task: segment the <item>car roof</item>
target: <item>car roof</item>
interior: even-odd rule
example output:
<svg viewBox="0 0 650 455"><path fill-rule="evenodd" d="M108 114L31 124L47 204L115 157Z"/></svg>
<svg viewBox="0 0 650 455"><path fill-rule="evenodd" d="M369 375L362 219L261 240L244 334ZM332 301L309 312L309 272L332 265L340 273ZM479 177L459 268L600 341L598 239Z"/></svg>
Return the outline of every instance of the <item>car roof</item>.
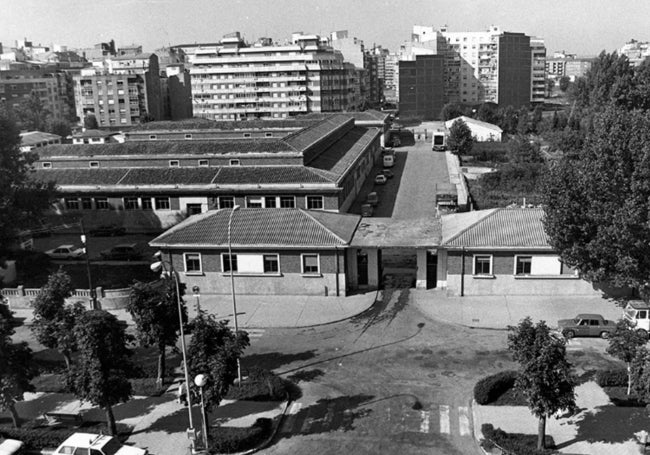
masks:
<svg viewBox="0 0 650 455"><path fill-rule="evenodd" d="M137 246L137 244L135 243L132 243L128 244L119 244L114 246L114 248L123 247L131 247L133 248Z"/></svg>
<svg viewBox="0 0 650 455"><path fill-rule="evenodd" d="M604 319L604 317L602 315L598 314L588 314L584 313L586 314L579 314L575 317L578 319Z"/></svg>
<svg viewBox="0 0 650 455"><path fill-rule="evenodd" d="M75 246L71 244L67 244L63 245L60 245L53 249L64 248L74 248Z"/></svg>
<svg viewBox="0 0 650 455"><path fill-rule="evenodd" d="M66 439L62 445L71 445L76 447L80 447L84 448L89 447L102 448L111 438L111 436L98 434L88 433L75 433Z"/></svg>

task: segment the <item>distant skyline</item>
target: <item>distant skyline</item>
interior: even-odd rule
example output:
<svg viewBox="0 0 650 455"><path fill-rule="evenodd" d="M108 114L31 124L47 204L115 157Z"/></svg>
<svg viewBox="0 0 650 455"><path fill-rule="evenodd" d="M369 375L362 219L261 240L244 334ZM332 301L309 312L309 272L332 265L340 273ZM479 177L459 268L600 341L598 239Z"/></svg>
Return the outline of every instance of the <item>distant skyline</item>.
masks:
<svg viewBox="0 0 650 455"><path fill-rule="evenodd" d="M602 50L612 52L631 39L650 42L650 29L646 20L650 15L650 2L642 0L615 1L611 0L549 0L534 2L523 0L457 0L453 1L425 0L240 0L118 0L103 2L88 0L0 0L0 41L5 48L13 47L16 40L25 38L41 45L60 44L73 48L88 47L114 39L118 47L134 43L142 45L145 51L171 45L200 42L217 42L227 33L238 31L251 43L260 37L270 37L280 42L288 39L291 33L299 31L327 36L331 31L348 30L351 36L360 38L368 48L375 43L395 52L401 43L409 39L413 25L448 26L449 31L479 31L498 24L504 31L519 32L545 39L548 55L560 50L581 55L596 55Z"/></svg>

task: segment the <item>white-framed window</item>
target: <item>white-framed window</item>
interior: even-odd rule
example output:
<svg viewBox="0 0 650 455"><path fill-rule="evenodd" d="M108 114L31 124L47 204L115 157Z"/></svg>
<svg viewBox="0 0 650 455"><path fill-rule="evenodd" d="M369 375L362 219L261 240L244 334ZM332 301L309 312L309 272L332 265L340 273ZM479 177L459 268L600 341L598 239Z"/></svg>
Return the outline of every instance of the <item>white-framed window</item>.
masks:
<svg viewBox="0 0 650 455"><path fill-rule="evenodd" d="M78 210L79 208L79 202L78 198L65 198L65 205L67 210Z"/></svg>
<svg viewBox="0 0 650 455"><path fill-rule="evenodd" d="M179 160L170 160L169 163L169 167L180 167L180 163Z"/></svg>
<svg viewBox="0 0 650 455"><path fill-rule="evenodd" d="M101 210L107 210L111 207L109 207L108 199L104 197L96 197L95 200L95 205L96 209Z"/></svg>
<svg viewBox="0 0 650 455"><path fill-rule="evenodd" d="M95 161L90 161L89 163L89 167L92 168L99 168L99 162Z"/></svg>
<svg viewBox="0 0 650 455"><path fill-rule="evenodd" d="M319 254L314 254L310 253L308 254L301 254L301 269L303 274L320 274L320 267Z"/></svg>
<svg viewBox="0 0 650 455"><path fill-rule="evenodd" d="M149 135L149 140L156 140L157 138L157 136L155 135Z"/></svg>
<svg viewBox="0 0 650 455"><path fill-rule="evenodd" d="M492 275L492 261L493 257L490 255L478 254L480 255L474 255L473 262L473 275Z"/></svg>
<svg viewBox="0 0 650 455"><path fill-rule="evenodd" d="M514 262L513 272L515 276L555 276L563 274L563 265L558 255L546 254L544 255L515 255Z"/></svg>
<svg viewBox="0 0 650 455"><path fill-rule="evenodd" d="M263 197L246 197L246 207L249 208L264 208L265 198Z"/></svg>
<svg viewBox="0 0 650 455"><path fill-rule="evenodd" d="M138 203L138 197L124 197L123 199L124 209L127 210L136 210L139 208Z"/></svg>
<svg viewBox="0 0 650 455"><path fill-rule="evenodd" d="M52 167L52 163L50 162L42 162L41 164L42 168L46 168L47 169Z"/></svg>
<svg viewBox="0 0 650 455"><path fill-rule="evenodd" d="M295 197L293 196L280 196L280 208L295 208Z"/></svg>
<svg viewBox="0 0 650 455"><path fill-rule="evenodd" d="M185 272L189 274L202 274L202 262L200 253L183 253L185 269Z"/></svg>
<svg viewBox="0 0 650 455"><path fill-rule="evenodd" d="M533 260L532 256L521 256L517 255L519 256L515 256L515 275L530 275L532 270L532 260Z"/></svg>
<svg viewBox="0 0 650 455"><path fill-rule="evenodd" d="M233 208L235 204L234 201L234 197L232 196L219 196L218 199L218 203L219 209Z"/></svg>
<svg viewBox="0 0 650 455"><path fill-rule="evenodd" d="M198 163L199 167L208 167L209 163L207 159L200 159L202 160L198 160Z"/></svg>
<svg viewBox="0 0 650 455"><path fill-rule="evenodd" d="M271 274L275 274L279 273L279 254L263 254L263 271L266 275L267 273Z"/></svg>
<svg viewBox="0 0 650 455"><path fill-rule="evenodd" d="M324 209L324 200L323 196L306 196L306 205L307 209L320 210Z"/></svg>
<svg viewBox="0 0 650 455"><path fill-rule="evenodd" d="M232 258L232 265L234 273L242 275L251 275L255 276L270 275L278 275L280 272L280 265L279 254L275 253L233 253ZM221 263L223 273L230 273L230 263L228 253L221 253Z"/></svg>
<svg viewBox="0 0 650 455"><path fill-rule="evenodd" d="M156 197L155 200L155 206L156 210L169 210L170 208L170 198L168 197Z"/></svg>
<svg viewBox="0 0 650 455"><path fill-rule="evenodd" d="M239 159L232 159L229 161L229 165L232 166L239 166L241 164Z"/></svg>
<svg viewBox="0 0 650 455"><path fill-rule="evenodd" d="M185 134L184 137L187 140L191 140L192 138L192 134Z"/></svg>
<svg viewBox="0 0 650 455"><path fill-rule="evenodd" d="M92 202L91 198L86 197L82 197L84 198L81 198L81 205L82 209L87 210L93 209L92 208Z"/></svg>
<svg viewBox="0 0 650 455"><path fill-rule="evenodd" d="M231 265L234 273L238 273L238 259L237 254L233 254L230 256L225 252L222 256L222 269L224 273L229 273L231 270Z"/></svg>
<svg viewBox="0 0 650 455"><path fill-rule="evenodd" d="M265 209L266 208L276 208L277 206L277 197L273 196L268 196L264 198Z"/></svg>
<svg viewBox="0 0 650 455"><path fill-rule="evenodd" d="M151 210L153 209L152 200L150 197L145 197L141 198L141 208L144 210Z"/></svg>

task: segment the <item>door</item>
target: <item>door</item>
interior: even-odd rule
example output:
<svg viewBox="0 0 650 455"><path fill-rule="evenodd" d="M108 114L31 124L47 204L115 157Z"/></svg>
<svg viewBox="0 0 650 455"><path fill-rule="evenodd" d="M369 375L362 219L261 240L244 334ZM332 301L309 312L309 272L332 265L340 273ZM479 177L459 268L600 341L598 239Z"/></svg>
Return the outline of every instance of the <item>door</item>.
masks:
<svg viewBox="0 0 650 455"><path fill-rule="evenodd" d="M186 212L188 216L190 216L202 213L202 205L200 204L187 204L186 207Z"/></svg>
<svg viewBox="0 0 650 455"><path fill-rule="evenodd" d="M357 250L357 276L359 286L368 286L368 257L367 253L361 250Z"/></svg>
<svg viewBox="0 0 650 455"><path fill-rule="evenodd" d="M432 289L437 287L437 255L427 251L426 256L426 289Z"/></svg>

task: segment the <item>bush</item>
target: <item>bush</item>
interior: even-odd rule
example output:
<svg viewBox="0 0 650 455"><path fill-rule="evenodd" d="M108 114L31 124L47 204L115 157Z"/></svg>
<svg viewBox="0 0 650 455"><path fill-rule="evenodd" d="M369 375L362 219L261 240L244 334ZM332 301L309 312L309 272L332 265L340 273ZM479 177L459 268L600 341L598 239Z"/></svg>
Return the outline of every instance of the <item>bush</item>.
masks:
<svg viewBox="0 0 650 455"><path fill-rule="evenodd" d="M0 428L0 436L10 439L16 439L22 441L25 445L25 450L30 451L39 451L44 448L55 448L76 431L74 428L30 427L25 426L17 429L4 426Z"/></svg>
<svg viewBox="0 0 650 455"><path fill-rule="evenodd" d="M628 376L626 368L619 368L617 369L603 370L599 370L596 374L596 383L602 387L613 387L622 386L627 387L628 383Z"/></svg>
<svg viewBox="0 0 650 455"><path fill-rule="evenodd" d="M552 449L539 450L536 448L537 444L537 435L521 434L517 433L509 434L499 428L495 429L492 424L486 423L481 426L482 433L485 439L481 442L482 447L488 449L492 448L496 445L505 450L513 454L522 455L544 455L556 452ZM545 438L546 447L556 447L552 437L547 435Z"/></svg>
<svg viewBox="0 0 650 455"><path fill-rule="evenodd" d="M508 370L483 378L477 382L474 388L474 398L478 404L485 405L495 401L504 393L513 387L517 376L517 371Z"/></svg>
<svg viewBox="0 0 650 455"><path fill-rule="evenodd" d="M271 371L259 368L252 368L248 374L248 378L243 381L240 387L234 386L230 388L226 397L227 399L260 401L281 401L286 399L294 393L292 389L296 387L292 382L285 380L276 375Z"/></svg>
<svg viewBox="0 0 650 455"><path fill-rule="evenodd" d="M252 427L245 428L235 427L225 427L221 426L210 430L210 453L212 454L241 452L247 450L257 447L270 437L272 429L272 420L267 418L260 418L254 423Z"/></svg>
<svg viewBox="0 0 650 455"><path fill-rule="evenodd" d="M134 378L129 380L132 386L133 395L140 396L160 396L165 391L164 387L158 387L156 381L156 377L151 377L147 378Z"/></svg>

